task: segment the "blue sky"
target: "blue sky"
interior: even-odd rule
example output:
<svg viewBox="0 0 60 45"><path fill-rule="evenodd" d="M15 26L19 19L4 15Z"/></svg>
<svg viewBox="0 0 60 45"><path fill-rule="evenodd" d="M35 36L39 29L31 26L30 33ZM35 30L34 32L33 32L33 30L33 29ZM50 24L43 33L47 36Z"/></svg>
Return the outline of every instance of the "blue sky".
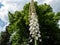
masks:
<svg viewBox="0 0 60 45"><path fill-rule="evenodd" d="M3 31L5 31L6 26L9 24L8 15L8 11L15 12L16 10L20 11L18 10L22 10L23 6L31 0L12 0L14 1L10 0L0 0L0 32ZM46 3L50 5L53 9L54 12L59 12L60 10L60 5L59 7L60 3L60 0L34 0L38 2L38 4L42 4ZM59 22L59 24L60 24L60 23Z"/></svg>
<svg viewBox="0 0 60 45"><path fill-rule="evenodd" d="M0 1L0 9L3 5Z"/></svg>

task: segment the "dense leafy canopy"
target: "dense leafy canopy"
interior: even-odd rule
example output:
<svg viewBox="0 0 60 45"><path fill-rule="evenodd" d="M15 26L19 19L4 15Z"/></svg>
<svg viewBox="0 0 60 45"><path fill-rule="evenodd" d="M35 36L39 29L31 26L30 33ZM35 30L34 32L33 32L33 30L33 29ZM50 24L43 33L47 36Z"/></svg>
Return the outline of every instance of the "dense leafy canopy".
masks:
<svg viewBox="0 0 60 45"><path fill-rule="evenodd" d="M38 41L38 45L42 44L41 45L60 45L60 36L59 35L60 35L60 29L59 29L58 24L57 24L60 19L60 12L57 13L56 15L53 11L52 8L50 7L50 5L47 5L47 4L38 5L37 2L35 2L35 8L36 8L36 12L38 16L39 24L40 26L41 35L42 37L41 38L42 39L42 42L40 42ZM8 16L9 16L9 21L10 23L7 29L8 29L8 32L11 36L10 37L12 36L12 38L11 38L11 45L26 45L27 42L28 42L28 38L29 38L29 4L27 4L24 7L22 11L15 11L15 13L12 13L10 12L8 13ZM13 33L14 35L12 35ZM16 33L15 33L16 32ZM15 34L14 33L15 33ZM32 44L32 43L31 44Z"/></svg>

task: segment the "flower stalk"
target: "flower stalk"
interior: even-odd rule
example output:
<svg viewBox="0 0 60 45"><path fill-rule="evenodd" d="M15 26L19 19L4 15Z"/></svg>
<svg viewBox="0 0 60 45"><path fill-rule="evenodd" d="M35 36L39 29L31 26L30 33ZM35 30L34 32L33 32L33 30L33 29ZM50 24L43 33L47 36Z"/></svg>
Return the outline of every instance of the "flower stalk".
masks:
<svg viewBox="0 0 60 45"><path fill-rule="evenodd" d="M37 45L37 40L41 37L39 29L38 16L37 16L34 4L34 0L31 0L30 6L29 9L29 24L30 28L29 29L31 37L34 39L34 45ZM31 41L32 43L32 40Z"/></svg>

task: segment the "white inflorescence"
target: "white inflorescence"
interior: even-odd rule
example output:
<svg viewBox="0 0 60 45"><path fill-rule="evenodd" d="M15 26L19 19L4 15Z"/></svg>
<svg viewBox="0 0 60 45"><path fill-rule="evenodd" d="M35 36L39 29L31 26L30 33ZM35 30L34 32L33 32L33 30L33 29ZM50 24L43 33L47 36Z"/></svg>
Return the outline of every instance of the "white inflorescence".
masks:
<svg viewBox="0 0 60 45"><path fill-rule="evenodd" d="M35 13L31 13L33 14L30 16L30 25L29 23L30 28L29 29L31 37L37 40L38 40L39 37L41 37L39 29L38 18L36 14Z"/></svg>

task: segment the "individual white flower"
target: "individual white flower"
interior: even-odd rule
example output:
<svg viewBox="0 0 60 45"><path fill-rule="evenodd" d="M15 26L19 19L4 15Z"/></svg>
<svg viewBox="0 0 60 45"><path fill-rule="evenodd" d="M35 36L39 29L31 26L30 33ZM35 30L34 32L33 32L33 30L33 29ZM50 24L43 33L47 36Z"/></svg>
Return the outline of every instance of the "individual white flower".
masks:
<svg viewBox="0 0 60 45"><path fill-rule="evenodd" d="M31 38L29 42L32 42L32 40Z"/></svg>
<svg viewBox="0 0 60 45"><path fill-rule="evenodd" d="M35 32L31 33L34 34L35 34Z"/></svg>
<svg viewBox="0 0 60 45"><path fill-rule="evenodd" d="M33 39L35 36L35 35L31 35Z"/></svg>
<svg viewBox="0 0 60 45"><path fill-rule="evenodd" d="M39 35L38 33L38 37L41 37L40 33Z"/></svg>
<svg viewBox="0 0 60 45"><path fill-rule="evenodd" d="M30 23L29 26L32 26L33 24L34 23Z"/></svg>
<svg viewBox="0 0 60 45"><path fill-rule="evenodd" d="M39 24L38 23L35 25L39 27Z"/></svg>
<svg viewBox="0 0 60 45"><path fill-rule="evenodd" d="M42 32L39 31L38 33L40 34Z"/></svg>
<svg viewBox="0 0 60 45"><path fill-rule="evenodd" d="M27 45L29 45L28 43Z"/></svg>
<svg viewBox="0 0 60 45"><path fill-rule="evenodd" d="M30 34L32 34L32 31L30 31Z"/></svg>
<svg viewBox="0 0 60 45"><path fill-rule="evenodd" d="M30 23L33 23L33 20L30 20Z"/></svg>
<svg viewBox="0 0 60 45"><path fill-rule="evenodd" d="M37 29L39 30L39 27L37 25L36 28Z"/></svg>
<svg viewBox="0 0 60 45"><path fill-rule="evenodd" d="M38 40L38 37L36 35L35 39Z"/></svg>
<svg viewBox="0 0 60 45"><path fill-rule="evenodd" d="M35 32L38 32L36 29Z"/></svg>
<svg viewBox="0 0 60 45"><path fill-rule="evenodd" d="M42 39L39 39L40 42L42 42Z"/></svg>
<svg viewBox="0 0 60 45"><path fill-rule="evenodd" d="M37 22L38 21L35 17L31 19L33 19L34 22L35 20Z"/></svg>
<svg viewBox="0 0 60 45"><path fill-rule="evenodd" d="M29 29L29 31L32 30L33 27L31 26Z"/></svg>
<svg viewBox="0 0 60 45"><path fill-rule="evenodd" d="M33 26L36 26L36 23L34 23Z"/></svg>
<svg viewBox="0 0 60 45"><path fill-rule="evenodd" d="M32 15L31 14L31 18L34 18L36 16Z"/></svg>

